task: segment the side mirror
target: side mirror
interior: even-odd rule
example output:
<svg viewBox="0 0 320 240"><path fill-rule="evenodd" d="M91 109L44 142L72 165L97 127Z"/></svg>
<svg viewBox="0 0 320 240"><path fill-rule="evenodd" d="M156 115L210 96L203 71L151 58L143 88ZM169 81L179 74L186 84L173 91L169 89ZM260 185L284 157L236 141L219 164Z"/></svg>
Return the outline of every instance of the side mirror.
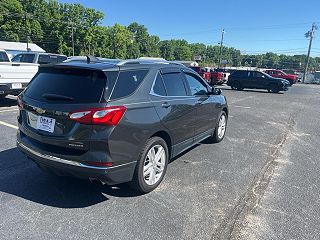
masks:
<svg viewBox="0 0 320 240"><path fill-rule="evenodd" d="M212 87L210 92L212 96L213 95L221 95L222 91L221 93L221 89Z"/></svg>

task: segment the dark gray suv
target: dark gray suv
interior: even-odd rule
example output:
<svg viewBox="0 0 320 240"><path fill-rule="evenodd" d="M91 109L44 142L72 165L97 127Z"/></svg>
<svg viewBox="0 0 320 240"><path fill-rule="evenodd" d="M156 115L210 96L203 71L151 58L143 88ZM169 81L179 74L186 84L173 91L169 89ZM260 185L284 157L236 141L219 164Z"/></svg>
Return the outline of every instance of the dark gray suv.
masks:
<svg viewBox="0 0 320 240"><path fill-rule="evenodd" d="M71 176L93 180L97 180L107 184L116 184L124 182L129 182L141 192L149 192L156 188L164 177L169 160L190 147L207 138L214 142L220 142L224 137L227 123L228 111L226 100L219 90L211 88L199 75L192 70L177 63L128 60L116 63L98 62L85 63L77 62L62 63L52 66L42 66L27 88L18 96L18 104L20 111L18 118L19 129L17 135L17 146L23 152L42 169L63 176Z"/></svg>

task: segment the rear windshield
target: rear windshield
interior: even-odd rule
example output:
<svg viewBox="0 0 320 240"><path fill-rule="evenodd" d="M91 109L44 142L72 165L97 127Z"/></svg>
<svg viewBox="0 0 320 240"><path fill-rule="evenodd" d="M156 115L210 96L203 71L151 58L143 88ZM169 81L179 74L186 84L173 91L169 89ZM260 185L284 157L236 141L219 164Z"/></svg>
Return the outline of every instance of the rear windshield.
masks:
<svg viewBox="0 0 320 240"><path fill-rule="evenodd" d="M0 52L0 62L9 62L8 56L7 55L5 52Z"/></svg>
<svg viewBox="0 0 320 240"><path fill-rule="evenodd" d="M26 96L36 100L43 101L48 101L43 95L50 94L64 96L73 100L68 100L68 102L73 103L96 103L100 102L101 97L106 86L107 79L105 74L101 71L95 71L83 69L74 69L52 68L43 68L33 79L30 84L27 88L25 92ZM54 101L58 101L58 99Z"/></svg>

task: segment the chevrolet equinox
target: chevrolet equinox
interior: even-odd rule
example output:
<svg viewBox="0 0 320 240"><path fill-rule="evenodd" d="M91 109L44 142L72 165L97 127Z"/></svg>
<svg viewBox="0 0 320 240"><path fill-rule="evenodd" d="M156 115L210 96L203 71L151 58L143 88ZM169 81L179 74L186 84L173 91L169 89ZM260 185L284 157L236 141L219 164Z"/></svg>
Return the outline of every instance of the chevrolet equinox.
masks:
<svg viewBox="0 0 320 240"><path fill-rule="evenodd" d="M67 62L49 66L41 66L38 72L27 87L18 97L19 114L18 121L17 146L27 157L35 162L41 169L62 176L71 176L93 180L112 185L129 181L139 191L145 193L150 192L158 186L164 177L169 160L208 137L213 142L220 142L224 137L226 130L228 111L226 100L219 89L212 88L193 70L177 63L162 61L125 60L118 62L105 62L91 61L88 56L88 62Z"/></svg>

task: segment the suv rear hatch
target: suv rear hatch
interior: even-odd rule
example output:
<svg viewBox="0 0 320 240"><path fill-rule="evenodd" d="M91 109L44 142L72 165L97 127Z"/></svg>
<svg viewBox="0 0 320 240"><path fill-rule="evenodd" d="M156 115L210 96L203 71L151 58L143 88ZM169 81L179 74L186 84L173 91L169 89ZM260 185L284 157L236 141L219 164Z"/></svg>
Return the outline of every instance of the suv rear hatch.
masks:
<svg viewBox="0 0 320 240"><path fill-rule="evenodd" d="M83 117L84 113L91 109L97 109L106 105L106 97L109 93L108 82L107 76L103 71L63 66L58 66L54 67L42 67L33 79L22 95L18 99L18 104L21 110L19 120L21 126L21 137L41 150L61 155L81 155L90 149L90 141L92 133L92 125L88 124L82 124L79 120L79 113ZM109 72L110 82L114 84L117 75L117 72ZM78 113L77 118L71 119L72 113Z"/></svg>

